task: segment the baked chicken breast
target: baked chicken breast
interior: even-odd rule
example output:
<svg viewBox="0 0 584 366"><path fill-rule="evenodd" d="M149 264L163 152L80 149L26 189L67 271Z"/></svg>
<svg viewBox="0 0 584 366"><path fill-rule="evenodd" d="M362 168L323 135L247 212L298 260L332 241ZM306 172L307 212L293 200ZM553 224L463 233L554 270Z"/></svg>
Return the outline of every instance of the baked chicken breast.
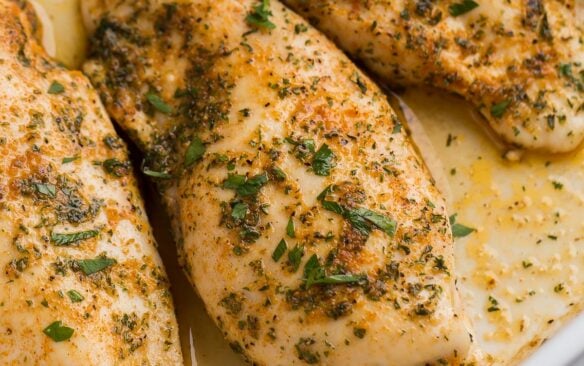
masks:
<svg viewBox="0 0 584 366"><path fill-rule="evenodd" d="M145 152L143 172L156 180L174 225L174 232L184 269L206 305L208 311L235 350L257 365L327 364L332 365L414 365L461 360L467 352L471 341L459 303L453 274L453 243L445 204L382 92L322 35L277 1L202 0L198 1L113 1L85 2L86 12L94 28L90 57L84 69L100 92L110 114L137 142Z"/></svg>
<svg viewBox="0 0 584 366"><path fill-rule="evenodd" d="M178 365L182 362L176 322L164 269L155 249L155 245L128 159L125 145L118 137L96 93L82 73L68 71L48 58L37 41L41 27L27 2L0 0L0 188L0 363L5 365Z"/></svg>
<svg viewBox="0 0 584 366"><path fill-rule="evenodd" d="M392 86L428 85L461 95L478 109L495 131L507 141L519 147L557 152L565 152L576 148L584 138L584 15L577 1L535 0L516 1L500 0L487 1L459 0L441 1L419 0L284 0L286 4L302 14L352 56L360 60L372 71Z"/></svg>

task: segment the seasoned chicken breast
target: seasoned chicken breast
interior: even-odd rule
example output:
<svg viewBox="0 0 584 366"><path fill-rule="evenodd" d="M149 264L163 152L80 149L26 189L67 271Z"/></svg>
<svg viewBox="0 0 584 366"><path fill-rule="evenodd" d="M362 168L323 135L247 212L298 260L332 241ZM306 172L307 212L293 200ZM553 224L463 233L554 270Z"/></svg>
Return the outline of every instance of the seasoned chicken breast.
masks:
<svg viewBox="0 0 584 366"><path fill-rule="evenodd" d="M112 1L85 3L95 28L90 59L85 68L114 119L134 137L145 153L143 172L156 180L174 222L174 231L185 271L203 299L210 314L237 352L259 365L327 364L332 365L414 365L461 360L471 343L454 286L452 236L443 201L382 92L322 35L276 1L205 0L201 1Z"/></svg>
<svg viewBox="0 0 584 366"><path fill-rule="evenodd" d="M176 322L165 272L155 246L124 145L117 135L96 93L81 73L68 71L48 58L36 40L41 28L26 2L0 0L0 190L0 346L0 364L8 365L176 365L182 362Z"/></svg>
<svg viewBox="0 0 584 366"><path fill-rule="evenodd" d="M561 1L543 0L510 1L506 0L481 1L465 0L438 1L422 0L320 0L316 1L284 0L288 5L302 14L320 29L336 41L338 45L391 85L428 85L461 95L477 108L496 132L506 140L520 147L558 152L570 151L579 145L584 137L584 14L576 9L576 0Z"/></svg>

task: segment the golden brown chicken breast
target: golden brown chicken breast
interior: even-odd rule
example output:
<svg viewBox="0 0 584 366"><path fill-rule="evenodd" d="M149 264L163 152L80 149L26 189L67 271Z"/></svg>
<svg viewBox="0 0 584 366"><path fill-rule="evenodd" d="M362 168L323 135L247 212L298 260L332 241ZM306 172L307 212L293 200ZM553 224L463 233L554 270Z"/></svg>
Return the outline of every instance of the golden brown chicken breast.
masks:
<svg viewBox="0 0 584 366"><path fill-rule="evenodd" d="M176 365L182 362L176 322L164 269L158 256L124 145L117 135L96 93L81 73L68 71L48 58L36 40L40 27L26 2L0 0L0 283L0 364L8 365Z"/></svg>
<svg viewBox="0 0 584 366"><path fill-rule="evenodd" d="M471 0L432 1L428 0L285 0L284 2L303 15L321 30L334 39L339 46L363 62L366 66L390 85L428 85L461 95L477 108L496 132L509 142L523 148L562 152L574 150L584 139L584 12L577 10L576 1L536 0L515 1L501 0L485 1Z"/></svg>
<svg viewBox="0 0 584 366"><path fill-rule="evenodd" d="M91 56L84 69L99 90L112 117L131 134L145 152L143 172L156 180L174 223L174 232L185 270L204 301L208 311L236 350L258 365L326 364L331 365L415 365L459 360L466 354L470 341L456 293L453 266L452 237L444 203L382 92L324 37L279 2L222 0L184 1L113 1L85 2L94 30Z"/></svg>

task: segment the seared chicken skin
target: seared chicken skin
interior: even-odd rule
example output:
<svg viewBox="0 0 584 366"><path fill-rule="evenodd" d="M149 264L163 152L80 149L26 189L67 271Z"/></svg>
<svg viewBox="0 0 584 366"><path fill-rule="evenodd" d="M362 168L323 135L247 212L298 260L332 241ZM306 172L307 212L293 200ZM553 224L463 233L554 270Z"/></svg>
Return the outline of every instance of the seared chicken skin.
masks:
<svg viewBox="0 0 584 366"><path fill-rule="evenodd" d="M462 0L441 1L383 0L284 0L287 4L300 13L333 39L342 48L391 85L428 85L461 95L476 107L487 120L492 128L507 141L519 147L557 152L568 152L579 145L584 137L584 15L576 9L576 1L534 0L513 1L505 0L482 1Z"/></svg>
<svg viewBox="0 0 584 366"><path fill-rule="evenodd" d="M81 73L68 71L48 58L36 40L41 27L25 2L1 0L0 6L0 201L0 364L5 365L166 365L182 363L176 322L165 273L157 253L136 184L131 171L125 146L117 136L96 93Z"/></svg>
<svg viewBox="0 0 584 366"><path fill-rule="evenodd" d="M453 251L449 222L442 199L381 91L323 36L278 2L223 0L183 1L127 1L86 2L86 10L95 26L91 54L85 70L99 90L112 117L135 138L146 154L143 171L156 180L174 222L174 231L184 269L204 301L208 311L235 350L257 365L329 364L334 365L414 365L461 360L467 352L471 340L464 323L452 273Z"/></svg>

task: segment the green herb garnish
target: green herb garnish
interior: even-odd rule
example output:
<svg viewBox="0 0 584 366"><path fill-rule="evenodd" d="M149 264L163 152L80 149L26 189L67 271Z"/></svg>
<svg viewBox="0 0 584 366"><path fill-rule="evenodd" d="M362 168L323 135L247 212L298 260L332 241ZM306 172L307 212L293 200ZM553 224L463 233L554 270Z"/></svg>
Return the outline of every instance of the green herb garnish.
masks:
<svg viewBox="0 0 584 366"><path fill-rule="evenodd" d="M66 157L62 159L62 164L67 164L79 159L79 156L74 156L72 157Z"/></svg>
<svg viewBox="0 0 584 366"><path fill-rule="evenodd" d="M457 214L452 214L449 219L451 226L452 230L452 234L454 238L458 238L465 237L469 235L473 232L477 230L476 229L468 227L462 224L457 223L456 220Z"/></svg>
<svg viewBox="0 0 584 366"><path fill-rule="evenodd" d="M491 115L494 117L499 118L503 116L506 110L510 104L511 103L508 99L499 103L495 104L491 107Z"/></svg>
<svg viewBox="0 0 584 366"><path fill-rule="evenodd" d="M295 227L294 222L292 217L290 217L286 227L286 231L287 235L291 238L295 238Z"/></svg>
<svg viewBox="0 0 584 366"><path fill-rule="evenodd" d="M56 195L56 188L53 184L47 183L35 183L34 185L37 192L40 194L54 198Z"/></svg>
<svg viewBox="0 0 584 366"><path fill-rule="evenodd" d="M314 171L316 175L323 176L329 176L331 170L335 165L334 161L335 155L332 151L327 144L323 144L315 154L312 165Z"/></svg>
<svg viewBox="0 0 584 366"><path fill-rule="evenodd" d="M350 275L344 274L326 275L324 268L321 265L317 255L313 254L305 264L304 273L305 288L308 289L313 285L318 284L342 284L359 282L365 279L365 277L360 275Z"/></svg>
<svg viewBox="0 0 584 366"><path fill-rule="evenodd" d="M164 172L159 172L150 170L146 168L143 168L142 170L143 174L144 174L151 177L163 179L171 179L172 177L173 176L169 174Z"/></svg>
<svg viewBox="0 0 584 366"><path fill-rule="evenodd" d="M449 11L450 15L455 16L455 17L461 15L462 15L471 11L479 6L479 4L472 0L463 0L462 2L458 3L451 4L449 7Z"/></svg>
<svg viewBox="0 0 584 366"><path fill-rule="evenodd" d="M277 246L272 254L272 259L276 262L278 262L287 250L287 244L285 240L283 239L281 239L281 240Z"/></svg>
<svg viewBox="0 0 584 366"><path fill-rule="evenodd" d="M47 92L50 94L60 94L64 92L65 90L64 86L58 82L57 81L53 81L50 86Z"/></svg>
<svg viewBox="0 0 584 366"><path fill-rule="evenodd" d="M94 259L77 260L77 263L80 268L84 274L89 275L99 272L117 263L115 259L104 257L98 257Z"/></svg>
<svg viewBox="0 0 584 366"><path fill-rule="evenodd" d="M249 178L243 175L233 174L229 174L227 179L224 182L223 187L228 189L232 189L236 191L240 196L249 196L257 194L262 187L268 182L268 176L265 172Z"/></svg>
<svg viewBox="0 0 584 366"><path fill-rule="evenodd" d="M359 208L352 211L356 214L364 218L373 224L378 228L387 234L391 236L395 234L397 223L393 220L387 217L367 209Z"/></svg>
<svg viewBox="0 0 584 366"><path fill-rule="evenodd" d="M70 290L66 292L68 296L73 303L75 303L83 301L85 299L78 291L74 290Z"/></svg>
<svg viewBox="0 0 584 366"><path fill-rule="evenodd" d="M326 210L340 214L351 223L354 228L364 235L369 235L372 229L372 225L376 227L392 237L395 233L397 223L393 220L385 216L364 208L360 208L349 210L340 205L338 202L323 200L321 203Z"/></svg>
<svg viewBox="0 0 584 366"><path fill-rule="evenodd" d="M291 249L288 253L288 260L291 265L292 265L294 272L296 272L300 266L301 261L302 257L304 254L304 247L302 246L296 245L295 247Z"/></svg>
<svg viewBox="0 0 584 366"><path fill-rule="evenodd" d="M158 95L152 92L146 93L146 97L149 103L153 106L159 111L165 114L170 114L173 112L173 108L169 105L164 102Z"/></svg>
<svg viewBox="0 0 584 366"><path fill-rule="evenodd" d="M60 246L65 246L84 240L97 236L99 232L96 230L90 230L86 231L71 233L61 233L51 232L51 240L55 245Z"/></svg>
<svg viewBox="0 0 584 366"><path fill-rule="evenodd" d="M236 220L243 220L245 217L248 211L248 206L247 204L242 202L238 202L233 206L231 214L231 217Z"/></svg>
<svg viewBox="0 0 584 366"><path fill-rule="evenodd" d="M55 321L52 323L43 330L43 333L49 337L56 342L60 342L65 341L71 338L74 332L72 328L62 325L62 321Z"/></svg>
<svg viewBox="0 0 584 366"><path fill-rule="evenodd" d="M287 177L283 170L278 167L272 167L270 170L270 172L275 179L279 181L284 181L286 178Z"/></svg>
<svg viewBox="0 0 584 366"><path fill-rule="evenodd" d="M273 15L269 8L270 6L270 0L261 0L259 4L254 7L252 12L249 13L245 19L248 24L263 28L272 29L276 28L275 24L270 21L269 17Z"/></svg>
<svg viewBox="0 0 584 366"><path fill-rule="evenodd" d="M194 163L202 158L206 150L205 146L200 138L196 136L194 136L186 152L184 164L187 168L193 165Z"/></svg>

